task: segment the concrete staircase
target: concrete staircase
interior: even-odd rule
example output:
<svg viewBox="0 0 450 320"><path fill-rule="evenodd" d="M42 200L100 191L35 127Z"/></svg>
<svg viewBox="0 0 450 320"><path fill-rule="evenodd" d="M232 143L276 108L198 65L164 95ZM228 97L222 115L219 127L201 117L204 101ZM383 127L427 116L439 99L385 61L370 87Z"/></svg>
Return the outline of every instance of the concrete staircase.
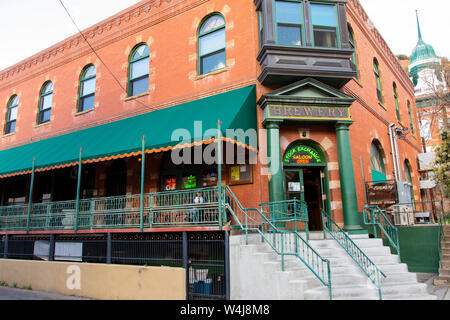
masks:
<svg viewBox="0 0 450 320"><path fill-rule="evenodd" d="M450 285L450 226L444 226L444 229L445 241L442 242L442 253L441 258L442 266L439 271L439 277L436 282L437 284L442 285Z"/></svg>
<svg viewBox="0 0 450 320"><path fill-rule="evenodd" d="M240 281L243 287L246 280L250 281L247 286L248 290L235 297L237 299L274 299L297 300L329 300L329 291L298 258L290 256L285 257L285 271L281 272L281 257L274 252L267 244L261 243L260 235L252 234L249 238L249 244L245 246L245 237L241 235L239 240L241 253L240 257L243 263L240 275L246 274L244 282ZM324 241L322 232L317 233L311 232L309 242L321 256L329 260L331 264L331 276L333 300L379 300L378 290L358 266L338 243L330 238ZM438 297L427 294L426 284L418 282L416 274L408 272L407 265L398 263L398 256L391 254L389 248L383 246L382 240L359 236L353 240L366 254L387 276L382 285L383 300L393 300L397 299L406 300L433 300ZM259 282L254 290L250 289L254 281ZM250 272L245 266L249 263L253 265Z"/></svg>

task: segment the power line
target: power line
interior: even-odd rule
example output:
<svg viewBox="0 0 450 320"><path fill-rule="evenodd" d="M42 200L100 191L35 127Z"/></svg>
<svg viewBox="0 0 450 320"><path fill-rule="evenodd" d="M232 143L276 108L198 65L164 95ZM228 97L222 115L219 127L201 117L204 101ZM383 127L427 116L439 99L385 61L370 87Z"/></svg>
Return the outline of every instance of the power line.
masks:
<svg viewBox="0 0 450 320"><path fill-rule="evenodd" d="M112 76L121 89L128 95L128 93L127 89L123 87L121 83L100 56L97 52L92 46L82 32L78 26L68 10L62 1L63 0L58 0L61 5L78 31L78 32L83 38L90 48ZM150 108L152 110L157 110L154 108L152 108L137 99L136 100L136 101L146 108Z"/></svg>

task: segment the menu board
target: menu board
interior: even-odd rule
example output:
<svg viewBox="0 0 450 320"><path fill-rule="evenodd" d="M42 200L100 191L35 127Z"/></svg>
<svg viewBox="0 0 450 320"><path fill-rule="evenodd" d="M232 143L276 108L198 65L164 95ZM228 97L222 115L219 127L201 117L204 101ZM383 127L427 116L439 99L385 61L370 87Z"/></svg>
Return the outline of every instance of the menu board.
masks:
<svg viewBox="0 0 450 320"><path fill-rule="evenodd" d="M229 171L230 177L230 184L234 184L251 183L252 181L252 170L251 165L235 165L230 167L230 173Z"/></svg>

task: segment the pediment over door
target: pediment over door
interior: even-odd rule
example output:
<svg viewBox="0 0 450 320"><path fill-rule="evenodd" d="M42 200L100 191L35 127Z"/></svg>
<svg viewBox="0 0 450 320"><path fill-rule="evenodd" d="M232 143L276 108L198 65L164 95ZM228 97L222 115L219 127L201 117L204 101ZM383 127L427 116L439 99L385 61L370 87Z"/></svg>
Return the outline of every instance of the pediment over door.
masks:
<svg viewBox="0 0 450 320"><path fill-rule="evenodd" d="M350 112L349 108L355 100L353 97L349 96L334 88L322 83L315 79L309 78L272 91L262 96L258 103L264 111L264 122L273 120L308 121L346 121L351 120Z"/></svg>

